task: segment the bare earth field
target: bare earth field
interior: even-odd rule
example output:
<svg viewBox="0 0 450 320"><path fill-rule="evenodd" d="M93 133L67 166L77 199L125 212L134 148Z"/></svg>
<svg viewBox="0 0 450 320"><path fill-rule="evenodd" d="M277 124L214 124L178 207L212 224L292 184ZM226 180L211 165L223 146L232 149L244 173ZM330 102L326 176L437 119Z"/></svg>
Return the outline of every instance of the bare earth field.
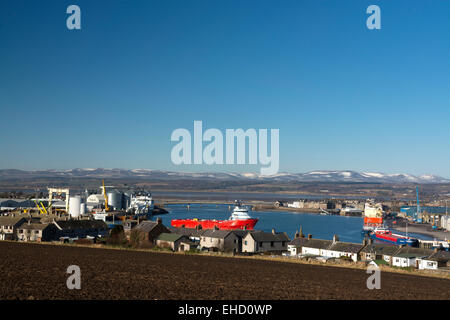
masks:
<svg viewBox="0 0 450 320"><path fill-rule="evenodd" d="M366 288L367 275L364 270L308 265L251 259L238 259L219 257L91 248L81 247L0 242L0 299L390 299L450 299L450 280L393 273L381 272L381 290L370 290ZM81 290L69 290L66 286L67 277L66 270L69 265L78 265L81 269Z"/></svg>

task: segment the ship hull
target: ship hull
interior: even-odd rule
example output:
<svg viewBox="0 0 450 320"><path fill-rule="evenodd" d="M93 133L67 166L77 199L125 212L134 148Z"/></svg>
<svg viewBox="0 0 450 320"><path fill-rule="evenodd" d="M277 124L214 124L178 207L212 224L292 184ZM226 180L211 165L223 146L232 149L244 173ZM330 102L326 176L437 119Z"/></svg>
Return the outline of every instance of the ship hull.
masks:
<svg viewBox="0 0 450 320"><path fill-rule="evenodd" d="M208 220L186 219L176 219L171 221L172 228L173 227L197 228L199 225L203 229L212 229L217 228L221 230L253 230L255 226L259 219L253 219L231 220Z"/></svg>
<svg viewBox="0 0 450 320"><path fill-rule="evenodd" d="M411 247L417 246L418 241L417 239L407 238L391 234L383 234L371 233L370 236L372 239L397 245L402 245L413 246Z"/></svg>

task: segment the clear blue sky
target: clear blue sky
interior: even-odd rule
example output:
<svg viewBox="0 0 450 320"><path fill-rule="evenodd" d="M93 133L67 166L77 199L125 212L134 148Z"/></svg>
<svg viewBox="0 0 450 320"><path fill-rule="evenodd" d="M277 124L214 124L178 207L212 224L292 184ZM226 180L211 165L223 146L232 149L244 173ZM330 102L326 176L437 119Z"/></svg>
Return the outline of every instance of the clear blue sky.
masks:
<svg viewBox="0 0 450 320"><path fill-rule="evenodd" d="M450 177L450 1L351 0L333 1L265 0L89 1L75 0L33 1L5 0L0 2L0 105L2 118L0 129L0 168L37 169L63 169L80 167L133 168L197 171L258 171L259 167L239 166L176 166L171 163L170 152L174 144L170 140L171 132L178 127L192 130L194 120L203 120L204 128L280 128L280 171L299 172L320 169L344 169L419 174L430 173ZM66 27L66 7L74 3L81 7L82 31L69 31ZM366 9L371 3L381 6L382 29L373 31L366 29Z"/></svg>

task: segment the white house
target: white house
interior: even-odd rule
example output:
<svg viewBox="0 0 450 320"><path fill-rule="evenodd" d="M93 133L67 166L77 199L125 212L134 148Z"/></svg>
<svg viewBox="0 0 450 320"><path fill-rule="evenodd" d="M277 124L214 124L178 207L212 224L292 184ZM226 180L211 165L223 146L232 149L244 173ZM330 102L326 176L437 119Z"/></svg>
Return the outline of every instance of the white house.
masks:
<svg viewBox="0 0 450 320"><path fill-rule="evenodd" d="M392 265L398 267L413 267L417 266L415 264L416 259L418 258L416 254L401 253L394 256L392 261Z"/></svg>
<svg viewBox="0 0 450 320"><path fill-rule="evenodd" d="M287 248L289 255L294 256L302 254L302 248L308 241L308 239L303 237L297 237L292 240L292 241L288 243Z"/></svg>
<svg viewBox="0 0 450 320"><path fill-rule="evenodd" d="M438 261L435 261L428 258L420 258L418 259L417 260L417 265L418 269L422 270L426 269L437 270L438 268Z"/></svg>
<svg viewBox="0 0 450 320"><path fill-rule="evenodd" d="M429 249L409 247L401 247L398 252L395 253L392 257L392 265L399 267L414 267L418 268L418 261L416 260L423 258L428 257L433 254L434 251Z"/></svg>
<svg viewBox="0 0 450 320"><path fill-rule="evenodd" d="M305 255L309 255L326 256L325 251L332 245L332 241L328 240L323 240L315 239L309 238L311 239L307 239L307 242L303 244L302 248L301 249L301 254Z"/></svg>
<svg viewBox="0 0 450 320"><path fill-rule="evenodd" d="M364 248L365 244L339 242L337 236L334 235L332 245L327 248L322 250L322 255L327 257L338 258L345 256L351 258L356 263L359 259L359 255L360 251Z"/></svg>
<svg viewBox="0 0 450 320"><path fill-rule="evenodd" d="M419 269L423 269L436 270L443 267L447 267L448 263L450 259L450 252L446 251L436 251L428 257L417 259L417 265Z"/></svg>

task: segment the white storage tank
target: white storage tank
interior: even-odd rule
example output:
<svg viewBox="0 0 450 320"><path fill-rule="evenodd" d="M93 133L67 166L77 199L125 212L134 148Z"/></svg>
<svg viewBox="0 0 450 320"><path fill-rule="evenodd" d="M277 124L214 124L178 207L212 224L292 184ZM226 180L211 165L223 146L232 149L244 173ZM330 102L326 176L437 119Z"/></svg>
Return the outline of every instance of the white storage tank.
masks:
<svg viewBox="0 0 450 320"><path fill-rule="evenodd" d="M69 215L73 218L78 218L80 215L81 201L81 197L79 196L69 197Z"/></svg>
<svg viewBox="0 0 450 320"><path fill-rule="evenodd" d="M81 203L80 208L80 215L82 215L82 216L86 214L86 203Z"/></svg>

